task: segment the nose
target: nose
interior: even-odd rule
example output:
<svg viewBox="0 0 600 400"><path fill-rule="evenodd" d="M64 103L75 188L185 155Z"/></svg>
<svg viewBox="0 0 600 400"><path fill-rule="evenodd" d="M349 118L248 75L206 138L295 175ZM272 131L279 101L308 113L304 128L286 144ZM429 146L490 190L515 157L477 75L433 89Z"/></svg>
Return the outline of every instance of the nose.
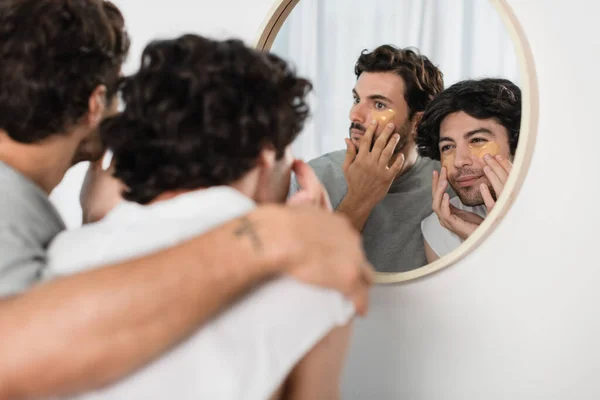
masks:
<svg viewBox="0 0 600 400"><path fill-rule="evenodd" d="M364 127L367 121L367 114L362 104L360 102L358 103L353 105L351 108L350 112L349 117L352 123L357 123L363 125Z"/></svg>
<svg viewBox="0 0 600 400"><path fill-rule="evenodd" d="M460 168L473 165L473 159L474 157L470 150L469 146L462 146L459 144L456 148L454 162L455 168Z"/></svg>

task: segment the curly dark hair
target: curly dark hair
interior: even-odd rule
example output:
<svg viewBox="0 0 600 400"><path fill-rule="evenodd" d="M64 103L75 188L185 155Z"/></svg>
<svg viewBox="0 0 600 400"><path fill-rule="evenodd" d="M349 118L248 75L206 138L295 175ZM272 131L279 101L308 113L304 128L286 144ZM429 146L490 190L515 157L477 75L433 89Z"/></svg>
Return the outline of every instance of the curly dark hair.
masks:
<svg viewBox="0 0 600 400"><path fill-rule="evenodd" d="M98 85L106 84L108 100L115 94L121 67L129 50L129 39L124 27L124 19L118 8L108 1L96 0L3 0L0 4L0 85L0 129L5 130L13 140L24 143L35 143L55 134L66 131L88 112L90 95Z"/></svg>
<svg viewBox="0 0 600 400"><path fill-rule="evenodd" d="M121 92L126 107L122 113L103 122L100 128L103 141L112 150L115 163L115 174L128 188L124 194L125 198L145 205L165 191L197 188L229 184L240 178L255 166L261 151L267 146L274 149L279 159L302 129L310 110L304 98L312 88L308 80L297 77L288 64L273 54L259 52L247 47L239 40L217 41L194 35L185 35L173 40L157 41L150 44L144 49L140 71L122 81Z"/></svg>
<svg viewBox="0 0 600 400"><path fill-rule="evenodd" d="M467 80L456 83L437 96L426 109L417 127L416 141L420 155L436 160L440 159L439 141L440 133L440 127L444 119L450 114L461 111L476 119L486 119L493 118L507 129L511 154L514 156L518 143L521 120L521 92L520 88L507 79L495 78L487 78L478 80Z"/></svg>
<svg viewBox="0 0 600 400"><path fill-rule="evenodd" d="M413 117L415 113L423 111L433 98L444 89L443 73L425 56L410 48L400 49L392 45L381 45L371 52L363 50L355 65L355 72L357 79L364 72L392 72L402 77L405 85L404 97L409 108L409 118Z"/></svg>

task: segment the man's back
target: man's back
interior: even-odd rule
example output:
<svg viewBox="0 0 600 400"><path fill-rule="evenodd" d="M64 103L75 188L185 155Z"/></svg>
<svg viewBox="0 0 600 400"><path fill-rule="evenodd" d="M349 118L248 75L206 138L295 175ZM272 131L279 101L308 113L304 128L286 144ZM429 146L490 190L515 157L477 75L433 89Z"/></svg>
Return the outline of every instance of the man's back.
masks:
<svg viewBox="0 0 600 400"><path fill-rule="evenodd" d="M303 284L288 278L279 278L261 286L229 308L169 354L130 378L105 390L84 396L85 399L175 398L264 399L272 393L306 352L335 326L347 323L353 313L353 306L339 293ZM173 199L146 206L124 202L99 223L59 235L50 248L47 278L57 275L69 274L127 257L133 257L171 245L246 213L254 207L254 203L230 187L215 187L178 196Z"/></svg>
<svg viewBox="0 0 600 400"><path fill-rule="evenodd" d="M432 170L440 170L439 162L419 157L414 166L393 182L387 195L375 206L366 222L362 232L365 249L368 259L378 272L401 272L427 265L420 226L422 220L432 213L431 183ZM342 167L346 152L341 150L326 154L309 162L315 172L326 188L334 208L338 206L347 193L347 186ZM298 190L295 180L291 191Z"/></svg>
<svg viewBox="0 0 600 400"><path fill-rule="evenodd" d="M27 178L0 160L0 297L17 293L27 289L34 284L45 266L46 254L46 249L51 240L64 228L63 222L43 191Z"/></svg>

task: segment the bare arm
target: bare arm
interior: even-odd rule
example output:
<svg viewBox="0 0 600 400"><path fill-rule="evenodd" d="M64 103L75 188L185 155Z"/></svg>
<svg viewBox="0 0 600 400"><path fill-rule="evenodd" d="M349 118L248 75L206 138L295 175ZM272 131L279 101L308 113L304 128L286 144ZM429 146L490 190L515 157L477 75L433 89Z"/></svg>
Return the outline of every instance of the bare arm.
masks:
<svg viewBox="0 0 600 400"><path fill-rule="evenodd" d="M426 258L428 263L431 263L439 259L439 257L431 247L428 242L424 238L424 245Z"/></svg>
<svg viewBox="0 0 600 400"><path fill-rule="evenodd" d="M352 322L344 326L335 328L312 349L295 367L287 379L279 394L281 400L335 400L340 399L341 378L351 335Z"/></svg>
<svg viewBox="0 0 600 400"><path fill-rule="evenodd" d="M346 215L357 230L361 232L372 210L386 195L393 181L403 168L405 157L402 153L394 154L394 150L399 140L399 134L392 135L394 128L393 124L386 126L371 148L375 131L377 126L376 121L370 124L360 142L360 146L358 150L350 139L346 139L346 157L342 167L349 191L336 210Z"/></svg>
<svg viewBox="0 0 600 400"><path fill-rule="evenodd" d="M365 202L355 201L351 195L346 195L337 208L336 211L345 215L350 221L353 227L360 232L362 231L369 216L376 204Z"/></svg>
<svg viewBox="0 0 600 400"><path fill-rule="evenodd" d="M259 208L248 217L228 223L218 229L176 247L154 255L60 279L36 287L24 294L0 301L0 399L13 399L54 396L90 390L112 382L126 376L155 358L189 335L205 321L252 286L280 272L289 272L301 279L337 288L355 299L359 311L366 311L367 292L372 272L365 262L358 235L342 220L323 210L300 207L293 209L275 206Z"/></svg>

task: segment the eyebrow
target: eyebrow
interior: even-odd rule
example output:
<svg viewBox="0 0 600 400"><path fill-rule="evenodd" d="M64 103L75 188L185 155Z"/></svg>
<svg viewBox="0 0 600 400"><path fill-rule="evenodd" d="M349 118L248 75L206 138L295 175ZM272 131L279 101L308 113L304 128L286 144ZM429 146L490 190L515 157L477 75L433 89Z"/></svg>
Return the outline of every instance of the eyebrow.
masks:
<svg viewBox="0 0 600 400"><path fill-rule="evenodd" d="M376 101L377 100L379 100L394 104L394 102L390 99L382 95L377 94L373 95L367 96L368 99ZM359 98L361 98L360 97L354 88L352 91L353 95Z"/></svg>
<svg viewBox="0 0 600 400"><path fill-rule="evenodd" d="M480 128L473 130L466 133L464 135L465 138L469 138L477 134L482 133L495 137L495 134L490 130L486 128ZM447 137L439 137L439 142L447 141L452 142L454 142L453 138Z"/></svg>

